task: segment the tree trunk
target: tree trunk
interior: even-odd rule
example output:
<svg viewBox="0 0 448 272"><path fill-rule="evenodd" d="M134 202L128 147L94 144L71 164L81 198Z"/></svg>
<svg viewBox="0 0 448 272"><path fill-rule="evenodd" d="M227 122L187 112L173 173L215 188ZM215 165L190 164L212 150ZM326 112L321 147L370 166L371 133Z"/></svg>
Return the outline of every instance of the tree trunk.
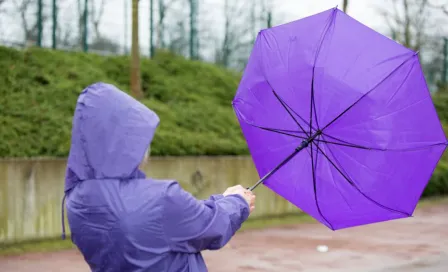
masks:
<svg viewBox="0 0 448 272"><path fill-rule="evenodd" d="M158 34L157 41L157 47L160 48L164 49L165 47L165 22L166 10L167 8L164 0L159 0L159 18L157 28L157 36Z"/></svg>
<svg viewBox="0 0 448 272"><path fill-rule="evenodd" d="M347 12L348 4L348 0L343 0L343 10L346 14Z"/></svg>
<svg viewBox="0 0 448 272"><path fill-rule="evenodd" d="M143 93L141 87L140 63L139 42L139 21L138 23L139 15L139 0L132 0L132 40L131 61L131 65L130 82L131 92L134 97L139 99L143 97Z"/></svg>

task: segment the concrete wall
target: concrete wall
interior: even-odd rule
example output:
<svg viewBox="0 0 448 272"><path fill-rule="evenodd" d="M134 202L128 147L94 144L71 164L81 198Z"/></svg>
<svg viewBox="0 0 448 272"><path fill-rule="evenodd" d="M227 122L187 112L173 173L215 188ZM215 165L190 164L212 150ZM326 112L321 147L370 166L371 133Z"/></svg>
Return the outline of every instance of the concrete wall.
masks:
<svg viewBox="0 0 448 272"><path fill-rule="evenodd" d="M36 159L30 160L12 159L10 160L0 160L0 243L40 238L55 237L61 234L61 207L66 161L62 159ZM205 198L211 194L223 192L227 187L238 184L248 187L259 179L250 157L152 157L144 169L151 177L177 179L184 188L199 198ZM278 215L299 210L263 186L256 189L257 197L257 207L254 217L261 216Z"/></svg>

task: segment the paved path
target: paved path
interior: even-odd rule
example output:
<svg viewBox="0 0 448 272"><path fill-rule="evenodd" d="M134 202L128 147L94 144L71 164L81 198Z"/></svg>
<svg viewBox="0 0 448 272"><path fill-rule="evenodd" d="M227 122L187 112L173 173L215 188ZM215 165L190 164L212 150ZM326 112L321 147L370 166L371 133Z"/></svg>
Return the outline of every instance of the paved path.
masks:
<svg viewBox="0 0 448 272"><path fill-rule="evenodd" d="M418 210L414 218L388 222L333 232L318 224L307 224L278 228L242 232L236 235L227 247L219 251L204 253L205 258L211 272L273 271L358 272L448 272L448 203L444 204L431 205ZM29 272L37 271L54 272L82 272L88 270L81 257L75 250L51 253L31 254L9 257L0 257L0 271ZM317 245L327 245L330 250L325 253L321 253L316 250Z"/></svg>

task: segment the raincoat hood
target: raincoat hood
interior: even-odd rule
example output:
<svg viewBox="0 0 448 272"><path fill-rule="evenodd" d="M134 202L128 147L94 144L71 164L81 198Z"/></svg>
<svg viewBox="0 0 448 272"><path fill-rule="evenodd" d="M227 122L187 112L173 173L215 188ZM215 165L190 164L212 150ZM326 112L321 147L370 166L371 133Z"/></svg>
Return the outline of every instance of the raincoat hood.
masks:
<svg viewBox="0 0 448 272"><path fill-rule="evenodd" d="M97 83L87 87L78 98L73 120L71 146L66 173L65 186L65 192L69 191L82 181L96 179L121 179L144 178L144 174L137 169L142 160L153 138L160 121L159 117L147 107L113 85L102 83Z"/></svg>

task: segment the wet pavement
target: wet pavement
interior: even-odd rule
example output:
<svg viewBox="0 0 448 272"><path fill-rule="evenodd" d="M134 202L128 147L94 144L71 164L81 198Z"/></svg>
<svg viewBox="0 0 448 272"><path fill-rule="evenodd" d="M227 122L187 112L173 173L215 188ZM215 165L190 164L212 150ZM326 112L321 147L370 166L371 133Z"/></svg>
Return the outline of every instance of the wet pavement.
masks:
<svg viewBox="0 0 448 272"><path fill-rule="evenodd" d="M274 271L335 272L448 272L448 202L438 204L428 205L418 210L413 218L398 220L333 232L318 224L305 224L261 230L253 230L238 233L226 247L218 251L208 251L203 254L211 272ZM74 272L89 271L78 252L73 250L53 253L28 254L20 256L0 257L0 271L30 272L38 270L49 272L55 271ZM319 252L316 248L320 245L328 246L328 252Z"/></svg>
<svg viewBox="0 0 448 272"><path fill-rule="evenodd" d="M444 272L448 271L448 255L442 254L443 255L433 257L425 258L421 260L416 261L411 264L401 265L397 267L390 267L386 269L382 269L372 272Z"/></svg>

